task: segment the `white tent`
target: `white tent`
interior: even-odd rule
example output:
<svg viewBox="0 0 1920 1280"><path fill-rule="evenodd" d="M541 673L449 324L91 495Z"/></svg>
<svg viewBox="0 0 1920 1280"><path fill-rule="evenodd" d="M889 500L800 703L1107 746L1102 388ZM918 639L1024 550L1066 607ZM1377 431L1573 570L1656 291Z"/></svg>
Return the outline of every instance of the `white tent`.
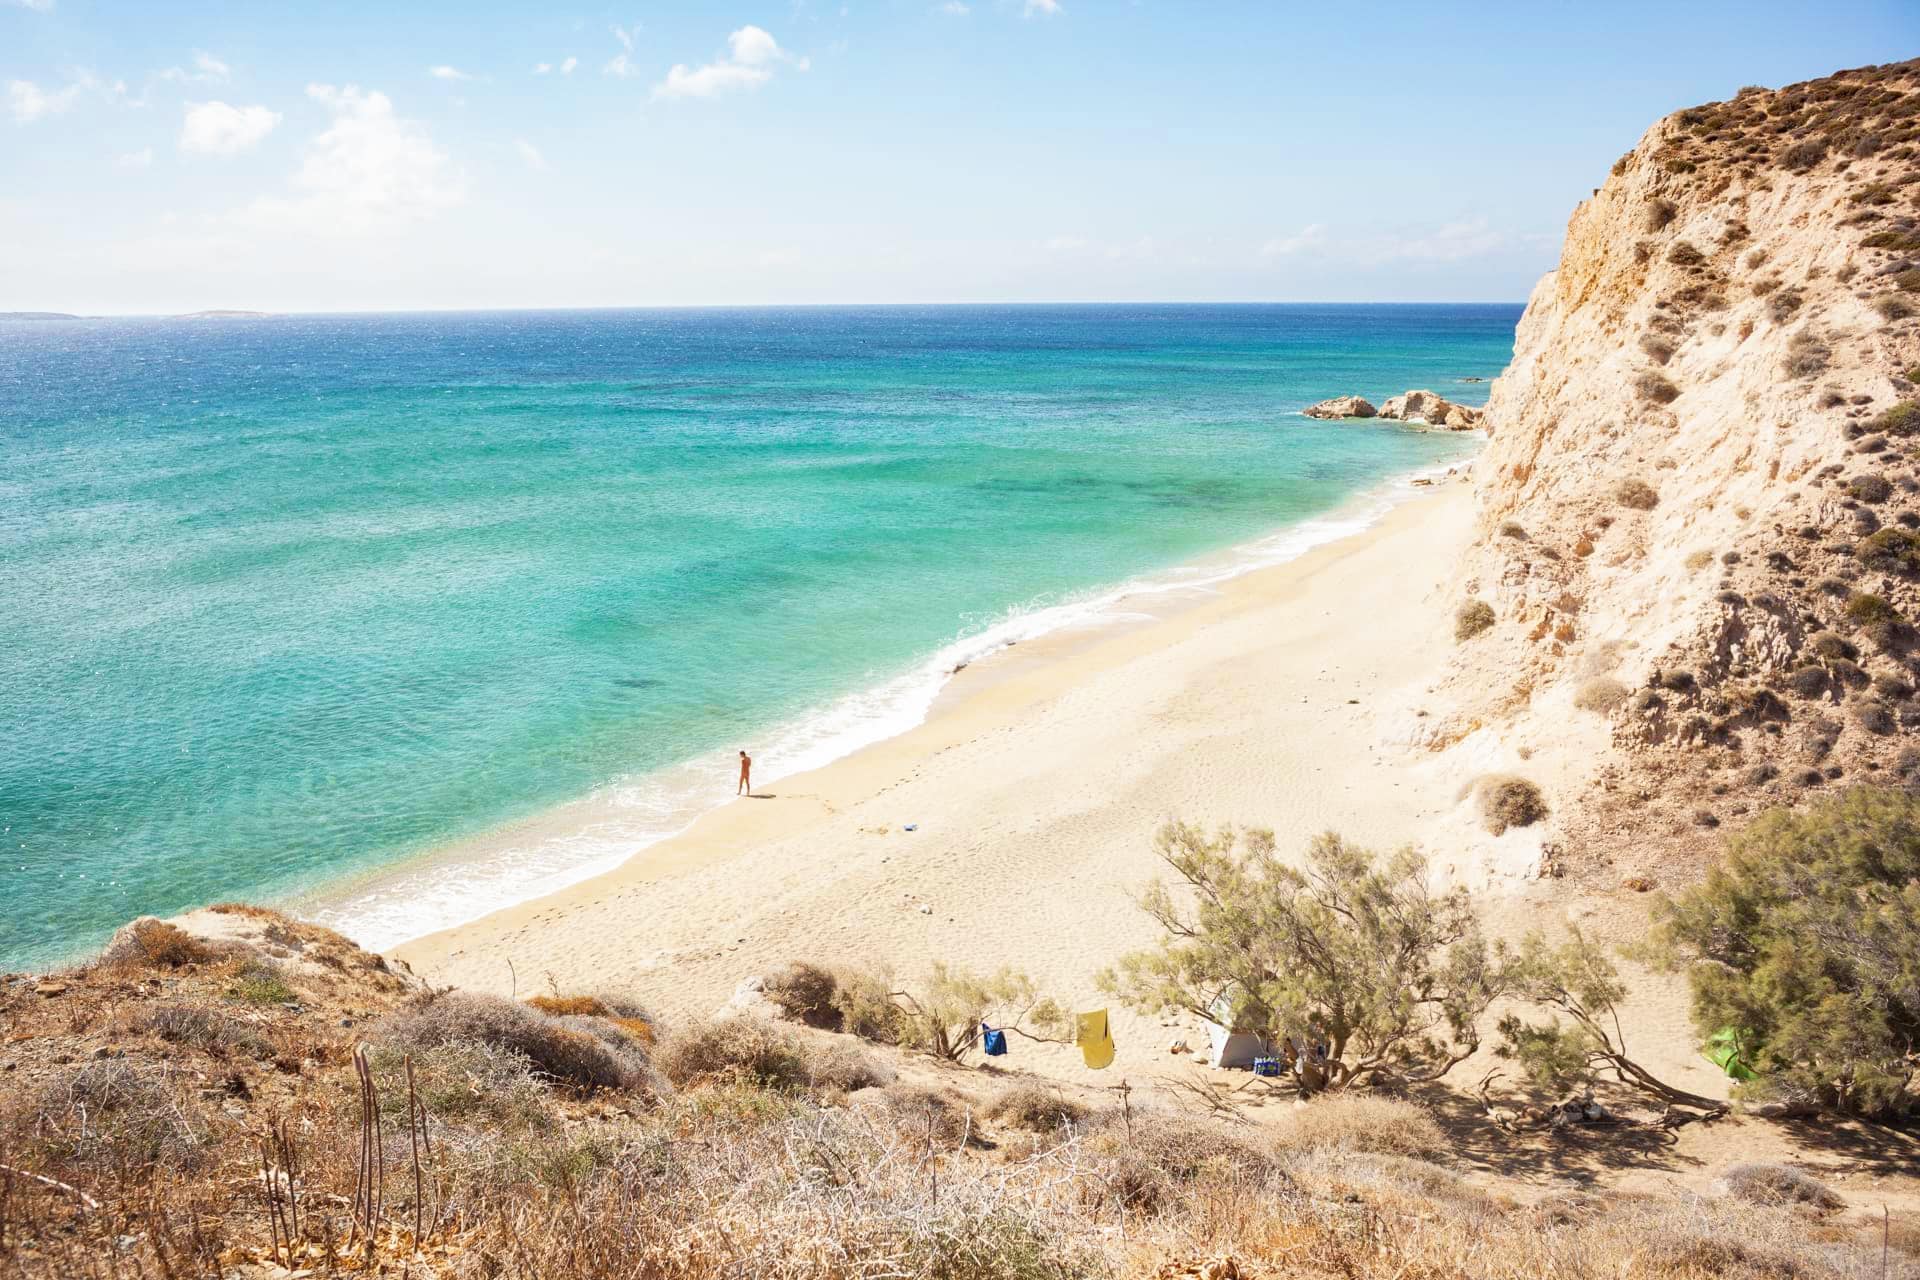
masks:
<svg viewBox="0 0 1920 1280"><path fill-rule="evenodd" d="M1208 1006L1213 1018L1207 1021L1210 1044L1209 1066L1216 1068L1251 1068L1256 1056L1267 1056L1266 1043L1258 1036L1229 1029L1233 1014L1232 987L1221 992Z"/></svg>

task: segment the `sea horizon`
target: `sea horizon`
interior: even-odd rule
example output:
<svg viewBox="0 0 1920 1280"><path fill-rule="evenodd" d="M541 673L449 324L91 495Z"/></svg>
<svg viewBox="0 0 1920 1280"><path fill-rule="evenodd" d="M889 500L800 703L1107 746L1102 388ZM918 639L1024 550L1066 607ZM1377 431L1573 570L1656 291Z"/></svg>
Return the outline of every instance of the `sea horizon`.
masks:
<svg viewBox="0 0 1920 1280"><path fill-rule="evenodd" d="M296 904L373 945L389 946L603 871L726 799L725 753L747 743L768 779L812 768L919 723L955 665L1044 630L1091 622L1121 594L1191 588L1194 570L1240 572L1361 527L1401 477L1464 460L1474 447L1463 436L1301 419L1306 403L1354 390L1377 398L1422 385L1477 405L1509 354L1517 305L1360 304L950 306L634 309L294 317L270 330L132 325L119 333L173 335L141 350L0 341L0 377L42 387L12 438L33 478L10 487L31 515L0 528L14 553L7 595L26 599L64 564L114 586L11 619L10 651L41 656L30 671L9 671L23 733L0 763L14 885L45 913L6 925L0 964L43 963L80 954L123 919L234 897ZM173 371L182 381L159 388L109 369ZM59 788L39 763L64 752L71 762ZM104 377L66 382L93 359Z"/></svg>

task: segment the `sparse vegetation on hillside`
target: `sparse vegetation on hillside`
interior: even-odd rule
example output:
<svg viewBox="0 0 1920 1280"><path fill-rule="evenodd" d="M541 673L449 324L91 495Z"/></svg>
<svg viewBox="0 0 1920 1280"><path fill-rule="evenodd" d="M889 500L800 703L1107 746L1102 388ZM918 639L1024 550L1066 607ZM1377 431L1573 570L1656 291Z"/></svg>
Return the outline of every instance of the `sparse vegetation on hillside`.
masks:
<svg viewBox="0 0 1920 1280"><path fill-rule="evenodd" d="M1510 775L1494 775L1482 779L1475 788L1483 823L1490 834L1499 835L1512 828L1531 826L1547 817L1548 811L1544 798L1536 785L1526 779Z"/></svg>
<svg viewBox="0 0 1920 1280"><path fill-rule="evenodd" d="M1651 510L1659 504L1658 492L1644 481L1637 478L1628 478L1620 481L1614 488L1614 498L1620 505L1638 510Z"/></svg>
<svg viewBox="0 0 1920 1280"><path fill-rule="evenodd" d="M1481 634L1491 628L1498 621L1492 607L1483 600L1471 600L1462 605L1456 612L1454 634L1455 642L1463 642Z"/></svg>

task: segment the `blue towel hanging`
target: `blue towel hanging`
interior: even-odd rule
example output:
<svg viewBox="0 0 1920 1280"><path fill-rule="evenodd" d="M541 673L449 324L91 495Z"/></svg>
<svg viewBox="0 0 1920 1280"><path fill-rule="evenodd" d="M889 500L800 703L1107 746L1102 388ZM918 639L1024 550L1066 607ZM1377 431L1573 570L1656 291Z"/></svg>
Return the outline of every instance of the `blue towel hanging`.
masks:
<svg viewBox="0 0 1920 1280"><path fill-rule="evenodd" d="M994 1029L983 1022L981 1026L983 1037L983 1048L986 1056L1004 1056L1007 1052L1006 1038L1004 1030Z"/></svg>

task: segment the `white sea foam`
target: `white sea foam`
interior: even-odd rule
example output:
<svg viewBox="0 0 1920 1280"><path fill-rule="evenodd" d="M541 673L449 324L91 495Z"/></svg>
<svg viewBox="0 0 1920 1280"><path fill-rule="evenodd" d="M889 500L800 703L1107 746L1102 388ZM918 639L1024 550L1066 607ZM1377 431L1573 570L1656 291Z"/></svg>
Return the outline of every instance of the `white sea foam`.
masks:
<svg viewBox="0 0 1920 1280"><path fill-rule="evenodd" d="M612 869L635 853L683 831L701 814L732 799L733 753L730 749L604 787L584 799L312 897L301 909L370 947L382 949L581 882ZM757 790L911 730L926 719L941 691L957 670L1020 643L1070 628L1100 627L1157 616L1147 605L1184 593L1207 593L1237 575L1293 560L1313 549L1364 530L1417 491L1414 480L1445 473L1453 463L1396 478L1329 514L1286 527L1217 555L1067 599L1031 601L979 622L915 667L764 734L754 755Z"/></svg>

